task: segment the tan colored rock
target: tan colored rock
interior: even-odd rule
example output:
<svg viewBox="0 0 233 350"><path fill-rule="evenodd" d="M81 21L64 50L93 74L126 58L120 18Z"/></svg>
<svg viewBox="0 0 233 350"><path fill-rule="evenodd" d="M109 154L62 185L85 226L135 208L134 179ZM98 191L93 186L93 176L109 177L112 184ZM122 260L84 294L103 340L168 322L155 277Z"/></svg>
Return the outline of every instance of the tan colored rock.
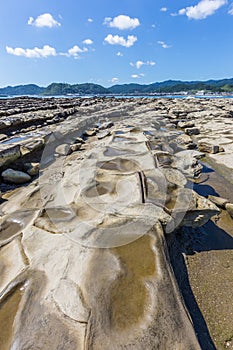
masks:
<svg viewBox="0 0 233 350"><path fill-rule="evenodd" d="M226 204L229 203L229 200L228 200L224 198L214 196L210 195L209 194L208 199L219 207L224 209L226 208Z"/></svg>
<svg viewBox="0 0 233 350"><path fill-rule="evenodd" d="M0 148L0 166L4 166L13 162L17 159L20 158L21 154L19 145L9 146L5 145L1 150Z"/></svg>
<svg viewBox="0 0 233 350"><path fill-rule="evenodd" d="M68 144L61 144L57 146L55 150L55 152L59 155L64 156L68 154L69 154L70 150L70 145Z"/></svg>
<svg viewBox="0 0 233 350"><path fill-rule="evenodd" d="M218 145L215 145L204 142L200 142L198 145L198 149L201 153L202 152L214 154L218 153L220 150Z"/></svg>
<svg viewBox="0 0 233 350"><path fill-rule="evenodd" d="M34 176L39 174L40 167L40 163L30 162L32 163L25 163L24 166L25 169L30 176Z"/></svg>
<svg viewBox="0 0 233 350"><path fill-rule="evenodd" d="M227 203L225 206L227 211L230 215L233 219L233 204L231 203Z"/></svg>

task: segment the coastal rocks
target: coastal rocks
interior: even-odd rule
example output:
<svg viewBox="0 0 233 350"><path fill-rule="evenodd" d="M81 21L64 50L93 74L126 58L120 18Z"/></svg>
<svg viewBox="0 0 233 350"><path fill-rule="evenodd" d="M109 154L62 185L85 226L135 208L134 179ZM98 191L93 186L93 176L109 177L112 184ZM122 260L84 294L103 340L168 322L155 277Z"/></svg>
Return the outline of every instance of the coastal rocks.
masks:
<svg viewBox="0 0 233 350"><path fill-rule="evenodd" d="M110 121L108 122L103 123L99 126L99 130L104 130L110 128L114 126L114 123Z"/></svg>
<svg viewBox="0 0 233 350"><path fill-rule="evenodd" d="M90 130L86 130L84 133L85 136L95 136L96 135L96 131L98 130L94 129L88 129Z"/></svg>
<svg viewBox="0 0 233 350"><path fill-rule="evenodd" d="M192 128L187 128L185 129L185 133L190 136L192 135L196 135L200 134L200 130L199 129L195 127L190 127Z"/></svg>
<svg viewBox="0 0 233 350"><path fill-rule="evenodd" d="M2 176L4 181L7 182L15 184L21 184L29 182L31 180L31 176L28 174L21 171L14 170L9 168L2 172L1 176Z"/></svg>
<svg viewBox="0 0 233 350"><path fill-rule="evenodd" d="M182 128L193 128L195 125L196 124L192 121L180 121L177 123L177 127Z"/></svg>
<svg viewBox="0 0 233 350"><path fill-rule="evenodd" d="M37 163L31 162L33 163L25 163L24 166L25 169L30 176L34 176L39 174L40 164L41 163Z"/></svg>
<svg viewBox="0 0 233 350"><path fill-rule="evenodd" d="M20 146L20 150L22 155L25 155L34 152L36 150L42 149L44 146L44 140L42 139L37 139L33 140L30 140L26 142L21 145Z"/></svg>
<svg viewBox="0 0 233 350"><path fill-rule="evenodd" d="M19 145L13 145L15 146L10 146L0 149L0 166L4 166L13 162L17 159L20 158L21 154L20 147Z"/></svg>
<svg viewBox="0 0 233 350"><path fill-rule="evenodd" d="M226 208L226 204L229 203L229 200L228 200L224 198L218 197L211 195L210 196L209 194L208 199L219 207L224 209Z"/></svg>
<svg viewBox="0 0 233 350"><path fill-rule="evenodd" d="M57 146L55 150L55 153L59 154L57 155L63 156L67 155L70 151L70 145L68 144L61 144Z"/></svg>
<svg viewBox="0 0 233 350"><path fill-rule="evenodd" d="M214 154L218 153L220 150L218 145L214 145L206 142L199 142L198 145L198 150L201 152L209 153Z"/></svg>
<svg viewBox="0 0 233 350"><path fill-rule="evenodd" d="M227 211L233 219L233 204L231 203L227 203L225 206L225 207Z"/></svg>

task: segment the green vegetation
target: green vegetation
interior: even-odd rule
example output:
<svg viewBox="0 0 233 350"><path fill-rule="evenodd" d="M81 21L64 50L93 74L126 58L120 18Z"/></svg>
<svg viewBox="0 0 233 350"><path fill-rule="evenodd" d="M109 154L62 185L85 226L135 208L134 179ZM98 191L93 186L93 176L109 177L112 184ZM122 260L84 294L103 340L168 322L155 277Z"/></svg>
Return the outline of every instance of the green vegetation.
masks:
<svg viewBox="0 0 233 350"><path fill-rule="evenodd" d="M207 93L233 93L233 78L229 79L203 81L193 81L187 82L170 80L162 82L157 82L152 84L146 85L137 84L133 83L129 84L117 85L107 88L97 84L89 83L71 85L66 83L53 83L46 87L41 87L33 84L14 86L16 87L9 86L4 88L0 88L0 95L6 95L10 96L17 95L35 95L54 96L74 94L81 95L89 94L93 95L102 94L119 94L126 95L128 94L133 95L167 93L189 92L194 93L198 91L203 91Z"/></svg>

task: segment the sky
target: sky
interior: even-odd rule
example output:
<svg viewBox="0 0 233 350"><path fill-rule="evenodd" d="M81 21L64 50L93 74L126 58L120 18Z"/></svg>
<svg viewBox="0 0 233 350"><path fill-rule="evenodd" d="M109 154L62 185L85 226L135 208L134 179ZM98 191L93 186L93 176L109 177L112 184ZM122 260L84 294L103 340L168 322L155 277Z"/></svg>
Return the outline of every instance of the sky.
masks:
<svg viewBox="0 0 233 350"><path fill-rule="evenodd" d="M202 80L228 78L233 77L233 1L221 0L120 0L116 1L102 0L8 0L0 2L0 86L27 84L32 83L42 86L46 86L53 82L76 84L88 82L99 84L106 87L117 84L132 83L148 84L154 82L168 80Z"/></svg>

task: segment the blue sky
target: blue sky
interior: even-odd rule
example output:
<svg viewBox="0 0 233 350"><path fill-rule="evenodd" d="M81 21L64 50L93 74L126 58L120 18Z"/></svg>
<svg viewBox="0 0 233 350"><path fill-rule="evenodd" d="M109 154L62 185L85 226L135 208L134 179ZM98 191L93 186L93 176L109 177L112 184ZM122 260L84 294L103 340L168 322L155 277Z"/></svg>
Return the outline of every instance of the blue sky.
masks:
<svg viewBox="0 0 233 350"><path fill-rule="evenodd" d="M133 82L142 84L171 79L188 80L203 80L233 77L233 1L221 0L120 0L116 1L102 0L86 0L82 1L74 0L8 0L0 3L0 86L34 83L44 87L53 82L73 83L93 82L105 86Z"/></svg>

